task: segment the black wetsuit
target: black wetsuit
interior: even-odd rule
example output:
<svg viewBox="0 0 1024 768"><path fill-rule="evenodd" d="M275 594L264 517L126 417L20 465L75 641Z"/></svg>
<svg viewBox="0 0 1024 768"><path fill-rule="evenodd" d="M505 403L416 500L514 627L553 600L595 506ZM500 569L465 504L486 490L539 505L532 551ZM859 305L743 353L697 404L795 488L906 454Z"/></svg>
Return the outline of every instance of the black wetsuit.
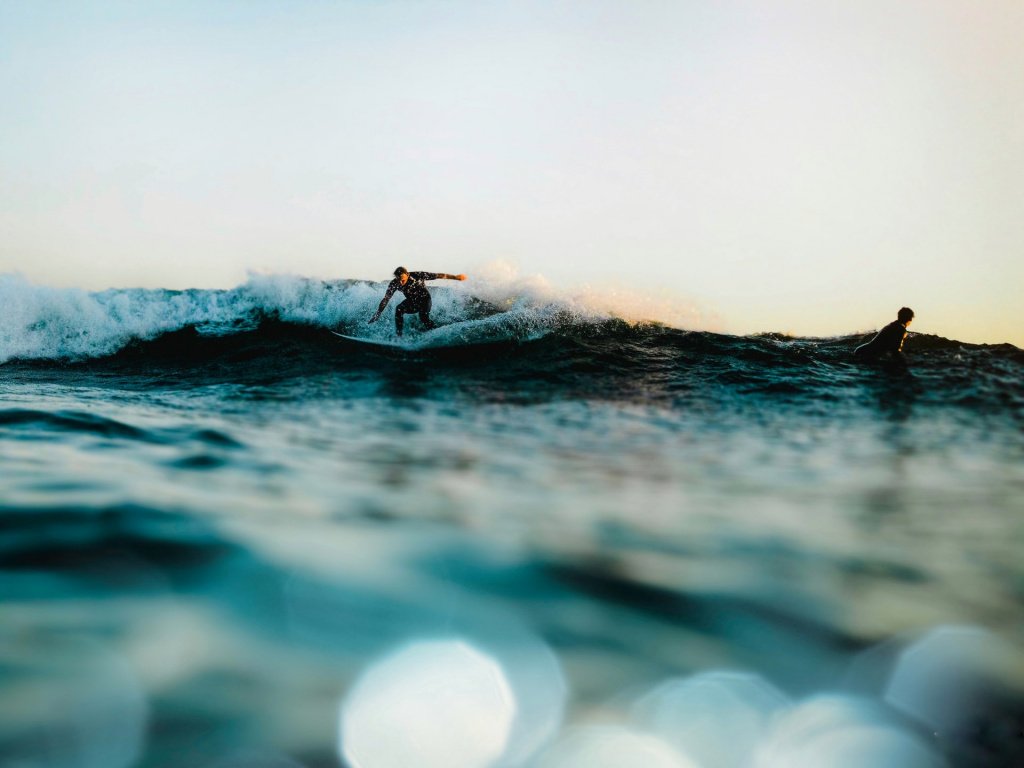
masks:
<svg viewBox="0 0 1024 768"><path fill-rule="evenodd" d="M906 326L898 320L892 322L883 328L871 341L856 348L854 354L858 359L875 360L887 353L902 359L902 347L907 334Z"/></svg>
<svg viewBox="0 0 1024 768"><path fill-rule="evenodd" d="M380 311L384 308L396 291L402 292L405 298L396 308L395 313L396 333L402 335L405 314L418 313L421 322L425 329L431 329L436 327L429 316L432 304L431 296L425 285L425 281L439 279L441 275L434 273L417 271L408 273L410 278L403 285L397 277L390 282L380 306Z"/></svg>

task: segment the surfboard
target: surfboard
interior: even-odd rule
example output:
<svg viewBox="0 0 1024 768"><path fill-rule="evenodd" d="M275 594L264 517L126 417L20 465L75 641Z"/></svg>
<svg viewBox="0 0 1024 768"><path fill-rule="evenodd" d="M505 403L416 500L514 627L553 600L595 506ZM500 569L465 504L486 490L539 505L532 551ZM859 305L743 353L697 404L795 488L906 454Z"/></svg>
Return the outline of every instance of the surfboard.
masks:
<svg viewBox="0 0 1024 768"><path fill-rule="evenodd" d="M502 333L496 336L493 332L478 335L470 331L486 329L487 320L466 320L439 326L425 331L411 331L401 338L393 337L375 338L354 336L331 330L331 333L346 340L377 347L415 352L435 349L515 343L515 337Z"/></svg>
<svg viewBox="0 0 1024 768"><path fill-rule="evenodd" d="M331 331L332 335L351 341L373 346L404 349L412 349L413 345L407 345L404 341L396 339L375 339L344 334L335 331Z"/></svg>

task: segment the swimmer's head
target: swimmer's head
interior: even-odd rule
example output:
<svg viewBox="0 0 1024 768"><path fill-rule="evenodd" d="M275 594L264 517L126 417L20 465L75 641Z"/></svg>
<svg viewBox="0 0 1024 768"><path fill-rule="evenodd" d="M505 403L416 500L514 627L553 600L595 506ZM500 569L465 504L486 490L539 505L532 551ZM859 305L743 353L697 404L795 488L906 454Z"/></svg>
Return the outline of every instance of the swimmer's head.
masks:
<svg viewBox="0 0 1024 768"><path fill-rule="evenodd" d="M409 278L409 274L404 266L398 266L394 271L394 276L400 280L401 284L405 284Z"/></svg>
<svg viewBox="0 0 1024 768"><path fill-rule="evenodd" d="M897 320L905 325L910 324L914 317L914 313L913 310L907 307L903 307L898 312Z"/></svg>

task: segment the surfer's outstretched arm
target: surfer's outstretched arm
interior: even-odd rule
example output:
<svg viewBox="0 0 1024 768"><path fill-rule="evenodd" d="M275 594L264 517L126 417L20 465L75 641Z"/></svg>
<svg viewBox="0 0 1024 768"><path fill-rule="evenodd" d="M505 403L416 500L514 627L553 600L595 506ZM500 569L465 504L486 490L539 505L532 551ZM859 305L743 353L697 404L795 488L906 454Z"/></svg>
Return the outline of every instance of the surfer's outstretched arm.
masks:
<svg viewBox="0 0 1024 768"><path fill-rule="evenodd" d="M444 279L459 280L461 281L466 279L466 274L460 274L437 273L425 272L412 272L409 276L422 280L431 280Z"/></svg>
<svg viewBox="0 0 1024 768"><path fill-rule="evenodd" d="M371 323L376 322L379 318L397 289L400 281L396 280L392 280L387 289L384 296L379 305L377 310L369 321Z"/></svg>

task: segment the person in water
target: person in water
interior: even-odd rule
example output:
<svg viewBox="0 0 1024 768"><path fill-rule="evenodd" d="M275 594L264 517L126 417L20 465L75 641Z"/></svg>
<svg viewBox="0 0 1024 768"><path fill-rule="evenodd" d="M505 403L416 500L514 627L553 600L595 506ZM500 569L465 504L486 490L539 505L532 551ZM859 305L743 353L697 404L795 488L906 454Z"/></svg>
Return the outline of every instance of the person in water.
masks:
<svg viewBox="0 0 1024 768"><path fill-rule="evenodd" d="M432 302L431 296L425 284L427 280L448 279L463 281L467 278L465 274L454 275L445 273L411 272L400 266L394 270L394 278L389 284L376 312L368 322L372 323L378 320L396 290L404 294L405 298L395 309L395 324L397 336L403 336L404 314L418 313L423 329L428 330L437 327L430 317Z"/></svg>
<svg viewBox="0 0 1024 768"><path fill-rule="evenodd" d="M863 360L876 360L886 354L905 362L902 350L907 333L907 328L914 319L914 311L906 306L898 311L897 319L886 326L869 342L857 347L854 352L855 358Z"/></svg>

